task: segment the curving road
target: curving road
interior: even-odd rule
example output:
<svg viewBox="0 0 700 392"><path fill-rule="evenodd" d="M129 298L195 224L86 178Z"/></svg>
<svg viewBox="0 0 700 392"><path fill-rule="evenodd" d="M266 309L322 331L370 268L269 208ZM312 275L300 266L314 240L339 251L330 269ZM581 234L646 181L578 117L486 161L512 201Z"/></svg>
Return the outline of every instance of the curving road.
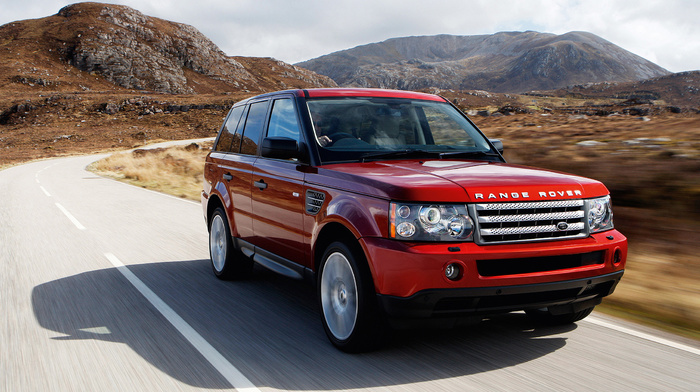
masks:
<svg viewBox="0 0 700 392"><path fill-rule="evenodd" d="M358 389L403 391L530 390L697 391L700 386L700 344L627 324L596 314L574 326L559 328L535 328L522 313L508 314L458 329L397 332L381 351L359 355L342 354L330 345L322 330L312 287L259 270L250 281L223 282L213 278L208 261L207 236L200 205L96 176L83 168L100 156L86 156L34 162L0 171L0 391L154 391L205 390L351 390Z"/></svg>

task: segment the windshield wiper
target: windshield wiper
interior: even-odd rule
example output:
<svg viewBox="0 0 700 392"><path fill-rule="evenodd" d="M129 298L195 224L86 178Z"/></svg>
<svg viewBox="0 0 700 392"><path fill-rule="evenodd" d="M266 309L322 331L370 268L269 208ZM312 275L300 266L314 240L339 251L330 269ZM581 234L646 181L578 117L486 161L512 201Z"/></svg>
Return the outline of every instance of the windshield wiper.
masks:
<svg viewBox="0 0 700 392"><path fill-rule="evenodd" d="M434 151L421 150L413 149L409 149L403 150L388 151L377 153L369 153L365 154L361 157L361 161L365 162L368 160L390 158L441 158L442 153Z"/></svg>
<svg viewBox="0 0 700 392"><path fill-rule="evenodd" d="M499 155L493 152L475 151L453 151L449 152L424 150L418 149L408 149L404 150L387 151L376 153L367 153L361 157L361 161L365 162L368 160L394 158L435 158L439 159L465 157L499 157Z"/></svg>
<svg viewBox="0 0 700 392"><path fill-rule="evenodd" d="M499 155L495 153L488 151L487 152L483 151L457 151L453 152L443 152L439 154L440 158L465 157L478 157L483 156L494 157L498 157Z"/></svg>

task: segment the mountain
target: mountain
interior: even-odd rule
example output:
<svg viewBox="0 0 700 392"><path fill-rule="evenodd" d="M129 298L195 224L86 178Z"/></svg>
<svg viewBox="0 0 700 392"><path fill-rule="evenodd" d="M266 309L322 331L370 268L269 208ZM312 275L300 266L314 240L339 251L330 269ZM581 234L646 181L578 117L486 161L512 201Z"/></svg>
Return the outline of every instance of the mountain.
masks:
<svg viewBox="0 0 700 392"><path fill-rule="evenodd" d="M348 49L296 64L300 66L330 77L340 85L370 87L408 89L413 90L434 87L443 89L482 90L497 92L524 92L532 90L551 90L571 85L595 82L629 82L667 75L668 71L593 34L585 32L571 32L559 35L529 31L525 32L502 32L491 35L467 36L444 35L396 38Z"/></svg>
<svg viewBox="0 0 700 392"><path fill-rule="evenodd" d="M262 91L298 87L324 87L336 85L332 80L304 69L269 58L229 57L194 27L147 16L136 10L125 6L95 3L79 3L64 7L55 15L39 19L19 21L0 26L0 89L45 88L62 91L77 90L112 90L117 89L142 90L178 94L234 91Z"/></svg>

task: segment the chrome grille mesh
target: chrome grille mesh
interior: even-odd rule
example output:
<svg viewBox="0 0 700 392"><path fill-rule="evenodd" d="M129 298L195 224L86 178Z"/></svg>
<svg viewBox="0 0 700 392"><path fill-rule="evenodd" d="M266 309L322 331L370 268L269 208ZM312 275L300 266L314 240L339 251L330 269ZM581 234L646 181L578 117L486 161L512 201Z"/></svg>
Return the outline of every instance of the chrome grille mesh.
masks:
<svg viewBox="0 0 700 392"><path fill-rule="evenodd" d="M512 222L529 221L552 220L564 220L578 218L582 218L584 215L584 211L580 210L576 211L558 212L553 213L531 214L507 215L481 216L479 218L479 222L485 223L496 222Z"/></svg>
<svg viewBox="0 0 700 392"><path fill-rule="evenodd" d="M474 205L474 211L477 218L478 241L482 243L503 243L586 237L585 214L585 205L583 200L564 200L562 201L526 202L512 203L484 203Z"/></svg>

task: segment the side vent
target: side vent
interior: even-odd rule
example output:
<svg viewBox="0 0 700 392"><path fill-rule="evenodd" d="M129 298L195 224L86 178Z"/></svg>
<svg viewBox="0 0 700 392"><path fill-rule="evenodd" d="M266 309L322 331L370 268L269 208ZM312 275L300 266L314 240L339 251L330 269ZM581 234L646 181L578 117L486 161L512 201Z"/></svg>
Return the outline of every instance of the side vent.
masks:
<svg viewBox="0 0 700 392"><path fill-rule="evenodd" d="M326 197L325 193L312 190L306 190L306 212L311 215L316 215L320 210L324 202Z"/></svg>

